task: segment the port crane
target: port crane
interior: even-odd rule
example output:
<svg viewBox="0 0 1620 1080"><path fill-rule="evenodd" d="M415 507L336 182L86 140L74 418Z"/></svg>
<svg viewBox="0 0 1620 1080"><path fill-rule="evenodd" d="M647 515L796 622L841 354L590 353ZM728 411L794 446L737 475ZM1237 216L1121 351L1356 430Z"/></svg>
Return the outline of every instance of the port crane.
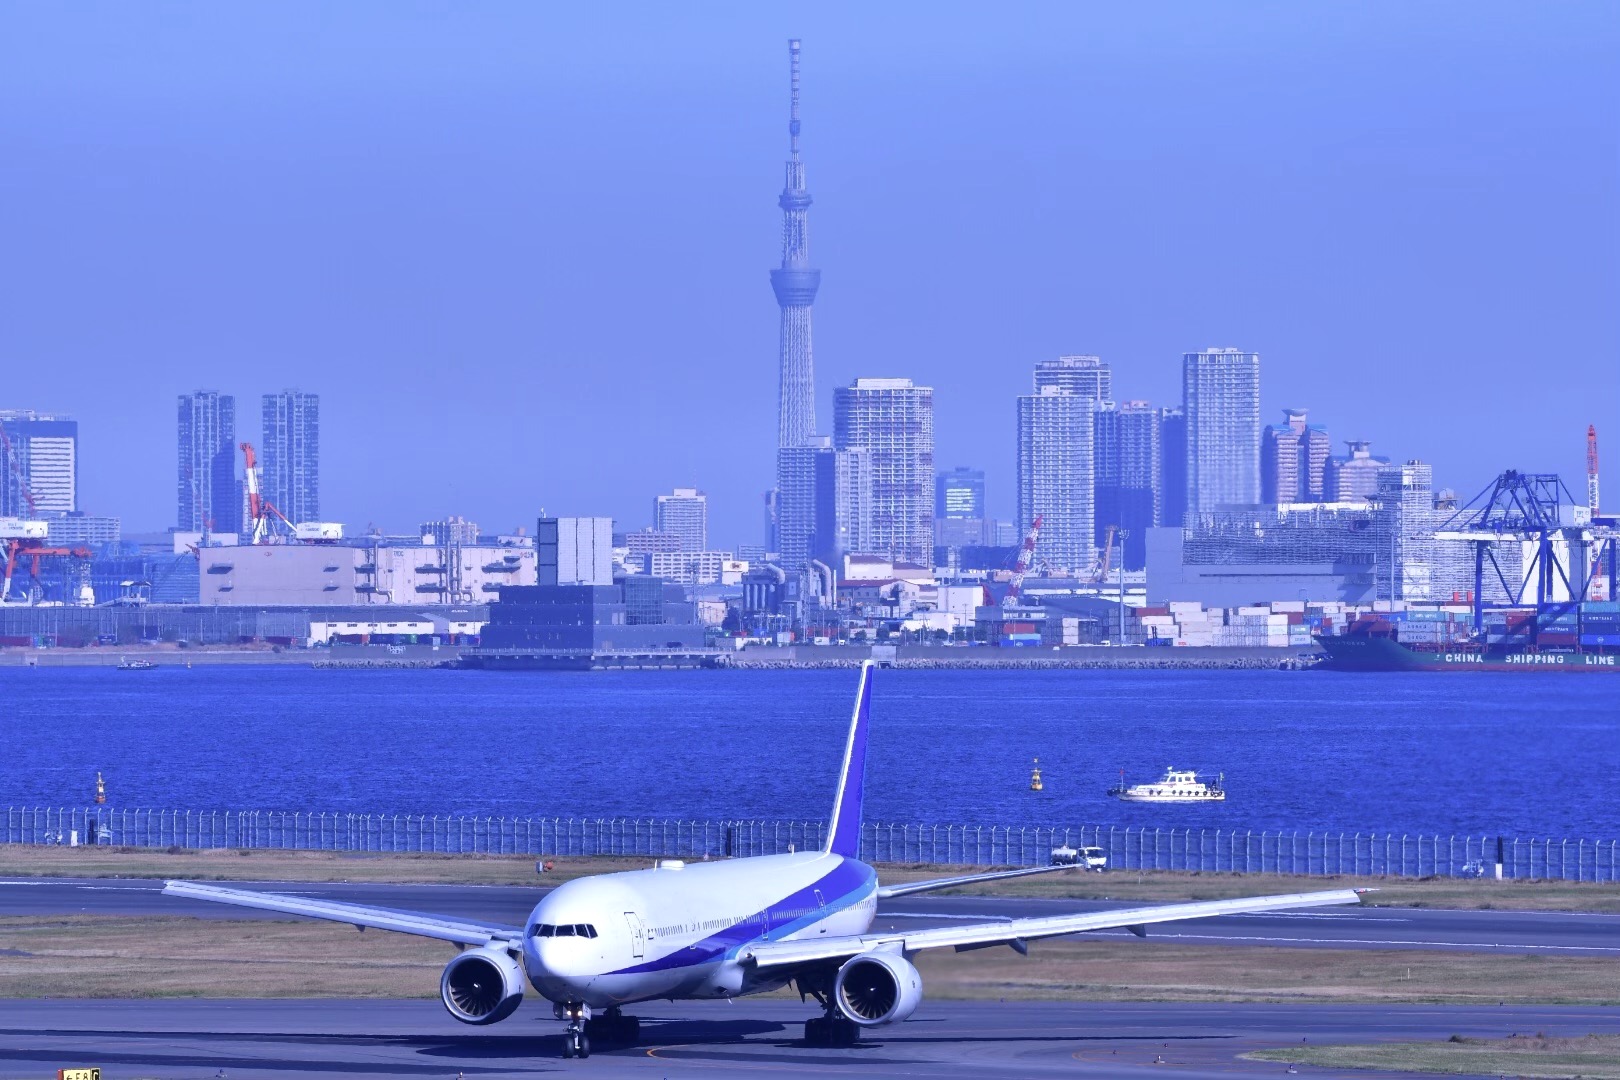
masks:
<svg viewBox="0 0 1620 1080"><path fill-rule="evenodd" d="M280 510L262 495L261 478L254 450L251 444L244 442L238 445L244 456L249 516L251 524L250 544L260 545L275 542L286 542L295 538L296 529Z"/></svg>
<svg viewBox="0 0 1620 1080"><path fill-rule="evenodd" d="M1474 550L1473 628L1482 631L1486 609L1522 606L1534 602L1538 613L1575 604L1587 598L1605 559L1612 582L1616 561L1616 543L1620 533L1612 519L1595 518L1588 506L1580 506L1556 474L1524 474L1510 469L1443 523L1434 535L1436 539L1468 541ZM1517 542L1529 556L1522 569L1511 578L1497 557L1497 545ZM1507 603L1487 603L1485 596L1487 566L1504 593ZM1576 555L1590 550L1591 559Z"/></svg>
<svg viewBox="0 0 1620 1080"><path fill-rule="evenodd" d="M1036 515L1028 532L1023 541L1015 566L1009 589L1003 601L1003 606L1012 606L1019 598L1023 582L1031 566L1043 520L1043 515Z"/></svg>
<svg viewBox="0 0 1620 1080"><path fill-rule="evenodd" d="M48 524L37 519L37 504L14 446L4 426L0 424L0 446L27 511L27 519L8 518L0 519L0 555L4 561L3 579L0 583L0 604L10 600L16 569L24 561L28 562L31 578L38 583L41 559L53 557L89 560L93 555L84 545L71 546L53 545L48 541Z"/></svg>

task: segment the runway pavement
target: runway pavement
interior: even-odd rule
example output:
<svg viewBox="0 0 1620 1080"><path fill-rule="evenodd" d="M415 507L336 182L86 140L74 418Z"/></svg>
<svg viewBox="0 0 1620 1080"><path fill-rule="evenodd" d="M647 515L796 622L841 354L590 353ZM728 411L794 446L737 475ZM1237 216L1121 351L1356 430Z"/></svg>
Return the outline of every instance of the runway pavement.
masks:
<svg viewBox="0 0 1620 1080"><path fill-rule="evenodd" d="M1238 1055L1258 1048L1373 1040L1442 1040L1452 1035L1499 1037L1516 1032L1579 1035L1620 1025L1620 1013L1613 1009L1087 1003L928 1003L907 1023L874 1030L859 1046L843 1050L811 1049L802 1043L802 1022L809 1010L795 1002L745 999L735 1003L707 1002L642 1007L643 1036L637 1047L598 1047L588 1062L560 1059L560 1025L541 1004L527 1003L511 1019L486 1029L460 1026L434 1001L9 1001L0 1019L0 1078L47 1076L64 1067L100 1067L105 1080L151 1077L185 1080L296 1077L300 1080L374 1076L472 1078L552 1075L681 1077L721 1073L941 1077L1172 1077L1186 1079L1284 1074L1281 1063L1241 1061ZM1300 1075L1343 1078L1396 1075L1301 1068Z"/></svg>
<svg viewBox="0 0 1620 1080"><path fill-rule="evenodd" d="M1283 946L1308 948L1411 949L1620 957L1620 916L1598 914L1360 907L1204 919L1149 927L1149 937L1190 944ZM159 895L161 881L126 879L25 879L0 879L0 916L75 913L118 915L189 915L205 918L286 918L278 915L196 901L183 901ZM341 884L268 882L227 884L520 926L545 889L503 886ZM913 897L881 902L876 925L881 928L1057 914L1124 906L1102 902L1011 898Z"/></svg>

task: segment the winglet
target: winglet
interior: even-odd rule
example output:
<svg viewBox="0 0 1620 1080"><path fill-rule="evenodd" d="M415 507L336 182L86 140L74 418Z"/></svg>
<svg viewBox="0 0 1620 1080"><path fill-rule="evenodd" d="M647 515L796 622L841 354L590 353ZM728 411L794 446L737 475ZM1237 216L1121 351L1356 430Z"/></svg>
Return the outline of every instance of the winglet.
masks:
<svg viewBox="0 0 1620 1080"><path fill-rule="evenodd" d="M863 664L831 819L826 849L828 853L854 858L858 858L861 827L871 688L875 664L869 660Z"/></svg>

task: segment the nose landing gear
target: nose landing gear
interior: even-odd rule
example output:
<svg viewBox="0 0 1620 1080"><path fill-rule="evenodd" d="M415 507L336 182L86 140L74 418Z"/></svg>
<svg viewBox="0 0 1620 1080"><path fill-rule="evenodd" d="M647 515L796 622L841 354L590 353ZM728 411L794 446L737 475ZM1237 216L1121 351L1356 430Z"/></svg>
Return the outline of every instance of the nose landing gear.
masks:
<svg viewBox="0 0 1620 1080"><path fill-rule="evenodd" d="M585 1058L590 1057L591 1045L586 1029L590 1016L589 1006L576 1002L555 1004L554 1010L559 1019L566 1019L568 1023L563 1040L562 1057L566 1059L574 1057Z"/></svg>

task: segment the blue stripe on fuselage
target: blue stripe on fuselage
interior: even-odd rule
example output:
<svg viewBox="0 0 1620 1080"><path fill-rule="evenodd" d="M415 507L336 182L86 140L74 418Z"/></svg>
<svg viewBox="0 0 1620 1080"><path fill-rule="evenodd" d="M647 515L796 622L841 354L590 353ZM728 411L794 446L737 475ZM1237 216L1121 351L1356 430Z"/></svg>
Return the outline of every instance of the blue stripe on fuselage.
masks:
<svg viewBox="0 0 1620 1080"><path fill-rule="evenodd" d="M615 975L667 970L708 963L753 941L783 939L832 914L857 904L876 891L876 875L870 866L852 859L841 859L839 865L809 885L748 916L742 920L660 958L610 972ZM814 912L777 925L768 925L771 911L809 906ZM816 901L816 890L832 897L824 907Z"/></svg>

